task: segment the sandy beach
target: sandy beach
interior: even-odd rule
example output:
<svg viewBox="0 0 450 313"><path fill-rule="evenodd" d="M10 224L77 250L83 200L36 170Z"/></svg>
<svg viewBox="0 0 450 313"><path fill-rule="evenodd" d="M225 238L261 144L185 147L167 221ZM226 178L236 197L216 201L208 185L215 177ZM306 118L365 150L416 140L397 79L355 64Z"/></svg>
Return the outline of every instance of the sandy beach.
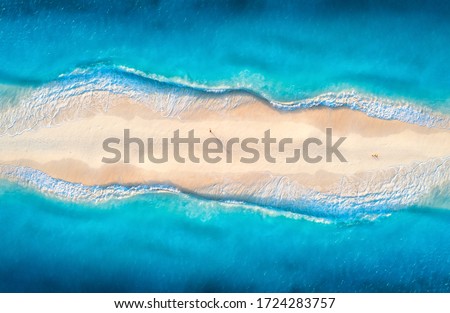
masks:
<svg viewBox="0 0 450 313"><path fill-rule="evenodd" d="M445 169L450 152L450 130L428 128L397 121L389 121L369 117L363 113L346 109L319 108L287 112L278 111L262 100L246 95L244 101L241 96L214 97L209 99L197 99L193 110L186 110L174 116L168 117L144 103L121 96L99 94L93 94L89 100L101 104L107 95L108 108L82 112L74 110L63 110L53 120L51 125L36 125L33 129L14 135L4 135L0 137L1 154L0 164L29 167L43 172L54 178L85 185L132 184L167 184L186 190L208 195L249 194L255 192L274 179L288 181L290 189L306 189L310 191L356 195L387 191L401 169L414 178L414 168L425 162L435 162L444 172L436 177L424 177L423 179L433 179L433 184L437 185L448 180ZM173 138L174 131L179 130L180 136L187 136L189 131L194 131L201 144L195 144L194 153L200 159L198 163L192 162L188 156L189 152L186 144L181 144L179 154L185 157L185 164L174 159L169 139L168 161L160 164L152 163L147 157L139 163L138 144L130 144L130 163L124 163L123 146L125 128L129 131L130 137L143 139L146 154L148 150L147 138L153 138L154 156L162 156L162 138ZM246 138L256 138L260 142L267 129L276 141L269 154L277 161L272 163L264 158L264 145L250 145L261 155L256 162L243 163L242 159L252 156L238 145L223 148L221 162L209 163L204 160L202 143L209 138L215 138L224 144L234 137L241 142ZM332 130L332 143L345 136L338 148L345 161L333 154L330 162L326 161L326 128ZM104 140L113 137L118 138L121 144L111 145L121 151L121 160L112 164L105 163L103 158L110 158L115 155L104 150ZM310 144L308 154L312 157L322 156L321 162L313 163L305 161L302 143L308 138L318 138L323 144ZM300 160L288 164L286 158L294 155L294 148L300 148ZM279 140L287 137L292 138L292 144L285 145L283 152L279 151ZM224 100L231 109L209 110L210 107L219 107ZM231 151L232 155L230 162L225 159ZM343 189L343 180L348 183Z"/></svg>

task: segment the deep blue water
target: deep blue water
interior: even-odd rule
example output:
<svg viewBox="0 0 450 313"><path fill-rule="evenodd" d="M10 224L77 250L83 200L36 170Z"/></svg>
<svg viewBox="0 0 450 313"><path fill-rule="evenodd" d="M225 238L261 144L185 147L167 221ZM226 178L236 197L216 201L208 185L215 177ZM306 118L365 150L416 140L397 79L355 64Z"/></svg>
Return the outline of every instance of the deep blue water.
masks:
<svg viewBox="0 0 450 313"><path fill-rule="evenodd" d="M236 204L232 205L194 198L186 195L162 193L145 195L100 205L68 203L48 198L13 184L3 182L0 190L0 219L2 226L0 245L0 291L140 292L157 291L219 292L230 291L336 292L340 291L391 292L450 292L450 211L430 208L410 208L370 222L324 224L315 222L268 215Z"/></svg>
<svg viewBox="0 0 450 313"><path fill-rule="evenodd" d="M296 100L328 91L352 88L380 95L410 99L424 105L447 112L450 96L450 2L443 0L399 0L372 1L368 0L267 1L208 1L204 0L182 1L107 1L101 0L79 1L36 0L32 1L1 1L0 9L0 82L12 85L41 85L77 68L97 64L120 65L183 82L213 86L245 87L276 100Z"/></svg>

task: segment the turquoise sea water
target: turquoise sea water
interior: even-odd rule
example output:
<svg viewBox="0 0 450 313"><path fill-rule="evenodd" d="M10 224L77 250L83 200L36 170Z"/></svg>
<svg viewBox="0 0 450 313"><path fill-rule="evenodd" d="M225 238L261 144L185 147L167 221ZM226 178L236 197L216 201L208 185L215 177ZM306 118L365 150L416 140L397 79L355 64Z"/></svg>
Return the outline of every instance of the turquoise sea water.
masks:
<svg viewBox="0 0 450 313"><path fill-rule="evenodd" d="M336 223L326 224L312 221L269 215L254 207L203 200L180 194L155 193L97 205L83 205L53 200L13 184L2 182L0 194L0 219L3 225L0 246L0 291L49 291L117 292L176 291L199 292L251 291L316 292L356 291L375 292L450 292L450 211L413 207L370 222Z"/></svg>
<svg viewBox="0 0 450 313"><path fill-rule="evenodd" d="M355 88L360 91L412 100L433 108L446 111L450 97L450 2L436 0L396 1L392 0L374 1L341 1L337 0L301 1L163 1L65 1L38 0L29 2L5 1L0 2L0 82L15 85L39 85L52 80L77 68L100 64L124 66L177 81L210 86L244 87L276 100L293 101L332 90Z"/></svg>
<svg viewBox="0 0 450 313"><path fill-rule="evenodd" d="M270 100L295 101L333 91L356 89L358 93L407 100L417 106L445 113L450 113L450 1L345 1L333 0L309 1L142 1L93 1L65 1L37 0L28 2L4 1L0 2L0 107L20 104L33 91L52 86L45 95L53 98L88 79L100 84L105 76L128 92L145 93L155 85L142 76L177 83L177 92L189 85L213 88L241 88L259 94ZM0 221L3 227L0 242L0 291L351 291L450 292L450 195L441 192L429 198L427 207L419 204L400 210L393 206L382 207L382 215L372 221L353 217L336 220L324 213L326 222L277 214L279 209L204 200L188 195L168 193L152 193L98 204L67 202L3 181L0 185Z"/></svg>

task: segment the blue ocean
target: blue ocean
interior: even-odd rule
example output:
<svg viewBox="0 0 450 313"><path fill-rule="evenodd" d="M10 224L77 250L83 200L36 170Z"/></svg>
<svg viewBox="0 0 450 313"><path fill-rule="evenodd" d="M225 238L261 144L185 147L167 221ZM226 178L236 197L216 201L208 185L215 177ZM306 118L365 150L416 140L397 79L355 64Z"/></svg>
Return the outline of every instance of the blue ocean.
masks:
<svg viewBox="0 0 450 313"><path fill-rule="evenodd" d="M0 2L0 118L4 108L19 106L30 93L51 86L53 92L86 75L107 76L132 90L146 84L169 84L178 88L214 92L226 90L246 90L274 102L295 103L324 94L350 91L409 105L415 111L450 115L450 1L400 0L236 1L160 1L156 0L114 1L95 0L83 1L30 0ZM298 211L294 208L263 207L253 203L206 199L185 193L152 191L143 194L97 202L62 199L14 182L0 180L0 292L450 292L450 196L447 188L424 201L407 207L385 206L369 214L345 214L337 216Z"/></svg>
<svg viewBox="0 0 450 313"><path fill-rule="evenodd" d="M297 292L448 292L450 288L450 214L448 210L419 207L412 207L372 221L336 222L326 223L271 214L254 206L222 203L180 194L156 193L105 203L101 205L87 204L82 205L54 200L10 183L2 183L0 198L0 218L3 225L0 258L0 291L55 292Z"/></svg>

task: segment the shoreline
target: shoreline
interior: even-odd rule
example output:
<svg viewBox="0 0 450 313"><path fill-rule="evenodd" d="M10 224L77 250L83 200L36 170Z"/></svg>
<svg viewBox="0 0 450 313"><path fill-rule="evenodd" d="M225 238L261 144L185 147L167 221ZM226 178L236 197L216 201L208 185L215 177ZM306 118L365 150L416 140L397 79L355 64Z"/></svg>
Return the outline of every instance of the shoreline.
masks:
<svg viewBox="0 0 450 313"><path fill-rule="evenodd" d="M450 99L427 100L400 94L390 94L378 93L360 86L352 86L344 83L329 89L318 89L300 97L285 99L266 93L261 90L246 86L235 86L228 84L209 85L192 81L179 77L167 77L159 74L149 73L122 65L113 65L109 66L94 63L86 67L76 68L69 72L61 74L47 81L41 81L41 85L18 85L4 82L3 86L26 90L31 93L35 91L51 89L60 86L63 93L67 83L72 84L75 88L92 83L101 83L96 86L92 86L91 90L113 91L104 84L106 81L115 88L134 85L139 89L149 87L191 93L198 96L212 96L217 95L225 97L229 95L242 94L261 100L280 110L288 110L306 109L318 106L329 107L347 107L380 118L384 118L376 115L380 110L370 110L370 106L359 106L354 104L371 103L385 108L398 109L402 107L412 112L433 115L435 119L444 118L445 127L450 127L450 119L445 117L449 113L445 105ZM431 106L426 102L437 102L441 104L436 108ZM346 102L346 98L359 101ZM397 119L400 117L390 116L389 119ZM337 102L337 106L332 103Z"/></svg>
<svg viewBox="0 0 450 313"><path fill-rule="evenodd" d="M35 89L31 89L17 99L15 104L0 108L0 136L7 135L13 136L38 127L56 125L63 119L71 119L98 111L107 111L120 97L124 102L141 104L168 117L177 117L187 112L202 110L206 107L211 111L227 111L248 103L256 102L281 112L307 111L313 109L339 108L350 109L375 118L399 121L431 128L450 129L450 116L440 111L433 111L429 106L416 104L403 99L393 99L357 91L353 89L322 93L310 98L305 98L284 103L271 100L251 90L243 89L228 89L210 90L187 86L174 82L161 81L157 79L144 77L132 72L114 72L114 69L108 68L103 72L103 68L97 69L88 68L79 72L77 70L58 79ZM115 98L110 102L110 96Z"/></svg>
<svg viewBox="0 0 450 313"><path fill-rule="evenodd" d="M235 98L231 97L193 98L193 109L180 112L176 117L166 116L160 112L152 109L153 104L145 103L119 95L114 95L98 92L90 94L90 105L98 107L107 102L108 110L82 111L62 110L52 126L36 128L15 136L0 136L0 146L5 147L0 158L0 165L9 165L36 169L56 179L87 186L124 185L168 185L201 195L245 198L276 199L280 204L294 200L302 201L322 195L337 197L334 201L338 204L342 199L361 198L353 201L364 204L370 196L375 201L388 201L389 197L401 197L404 191L405 201L415 199L450 181L450 130L423 127L398 121L377 119L360 112L344 108L314 108L297 111L278 111L257 98ZM164 164L138 163L136 151L131 151L131 163L103 164L102 159L105 155L102 144L105 139L112 136L120 137L124 129L130 129L134 137L145 139L151 135L157 144L159 138L167 137L177 129L184 134L193 129L202 142L211 137L210 129L224 142L237 135L243 138L259 138L267 129L271 130L276 138L291 136L294 142L300 142L310 137L321 138L325 142L325 128L332 128L333 136L346 138L340 147L348 162L321 162L312 164L303 162L291 164L280 162L273 164L261 159L252 164L244 164L233 159L231 163L176 163L173 159ZM322 147L311 146L311 153L315 156L324 152ZM74 97L66 101L82 103L87 99ZM219 110L208 110L221 105L227 109ZM188 152L185 146L180 151L187 157ZM237 150L236 157L242 157L244 152ZM258 151L263 156L264 148L259 146ZM195 151L201 156L202 150L197 147ZM158 155L162 149L155 145Z"/></svg>

